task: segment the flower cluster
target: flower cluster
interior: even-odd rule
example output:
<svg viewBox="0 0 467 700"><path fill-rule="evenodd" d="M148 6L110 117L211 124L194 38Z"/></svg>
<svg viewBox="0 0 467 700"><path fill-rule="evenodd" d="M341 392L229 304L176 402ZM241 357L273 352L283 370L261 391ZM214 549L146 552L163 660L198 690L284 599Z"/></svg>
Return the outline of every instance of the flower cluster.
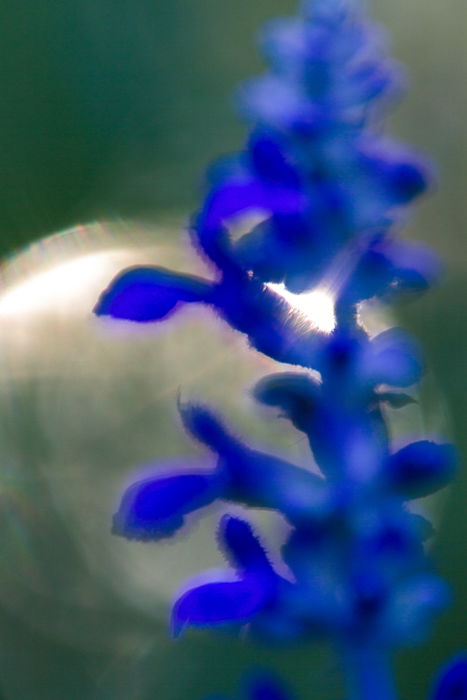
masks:
<svg viewBox="0 0 467 700"><path fill-rule="evenodd" d="M425 439L397 447L391 442L387 413L414 400L405 390L419 380L424 369L415 342L400 329L391 329L371 337L360 320L361 307L368 299L387 301L424 292L439 274L435 257L421 245L400 241L394 232L407 207L432 181L426 163L408 149L381 135L379 107L400 89L400 71L384 56L381 32L364 19L351 0L316 0L305 3L301 17L273 21L265 29L261 42L271 66L270 72L242 87L239 104L253 126L242 151L219 162L209 171L207 196L190 229L193 244L214 271L210 280L153 267L135 267L123 271L101 295L94 313L142 323L162 321L187 302L208 305L233 328L245 334L253 348L284 364L300 366L266 376L254 388L255 399L278 410L310 442L310 470L250 447L214 411L202 405L179 404L184 429L217 458L212 471L183 470L138 481L125 492L113 522L113 532L131 539L155 540L172 535L184 525L186 515L219 500L278 511L289 525L280 568L271 561L248 518L225 514L221 521L217 538L232 567L220 579L195 578L175 603L171 616L174 636L188 626L242 628L254 637L290 644L328 634L344 658L351 698L389 700L396 697L386 660L395 648L424 638L434 615L445 606L449 596L445 585L434 573L422 543L431 533L431 524L411 511L410 502L446 486L456 470L454 448ZM319 287L333 296L336 327L328 334L305 322L276 285L296 294ZM457 677L455 669L441 683L436 700L454 699ZM253 692L254 700L286 697L278 691ZM252 221L247 233L235 234Z"/></svg>

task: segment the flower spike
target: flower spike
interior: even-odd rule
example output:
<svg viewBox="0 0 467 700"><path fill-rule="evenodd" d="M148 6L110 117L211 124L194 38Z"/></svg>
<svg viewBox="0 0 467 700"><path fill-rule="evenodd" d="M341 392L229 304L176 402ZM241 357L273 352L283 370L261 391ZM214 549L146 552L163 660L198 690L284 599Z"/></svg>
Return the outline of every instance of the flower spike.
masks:
<svg viewBox="0 0 467 700"><path fill-rule="evenodd" d="M237 518L226 516L222 522L219 534L220 543L231 558L240 578L235 581L211 581L191 588L176 601L173 608L171 625L174 636L178 636L186 626L206 627L230 624L243 625L269 604L276 594L277 585L279 578L269 563L261 546L253 533L249 524ZM198 583L196 578L193 583Z"/></svg>
<svg viewBox="0 0 467 700"><path fill-rule="evenodd" d="M424 364L417 343L404 331L393 327L373 335L364 326L366 305L415 298L437 281L439 262L423 245L398 239L397 230L411 204L433 186L432 169L423 157L381 133L382 110L401 89L401 69L387 57L383 32L365 18L360 0L303 0L300 16L268 22L260 41L269 65L268 72L243 86L237 99L251 127L242 149L215 164L207 175L205 196L190 224L191 243L212 269L212 281L151 266L125 269L102 294L94 313L141 323L161 322L187 303L202 303L245 337L252 348L283 365L257 383L253 394L259 402L277 409L301 434L311 452L308 468L251 446L211 409L201 404L178 403L184 429L215 459L211 468L190 468L188 460L170 470L156 471L126 489L113 520L113 532L131 539L153 540L174 535L194 512L220 501L276 512L283 524L279 561L273 565L249 520L229 515L222 517L217 541L232 567L224 574L196 576L174 602L171 625L176 637L186 628L227 628L262 641L289 645L327 636L341 653L348 676L348 695L355 700L393 700L397 697L388 663L396 648L423 640L451 597L447 585L437 576L424 543L434 530L429 522L411 510L413 500L429 496L448 484L455 474L457 460L454 448L424 436L398 449L393 443L392 411L416 402L412 388L423 376ZM460 655L443 669L433 688L431 700L467 700L467 661ZM243 700L290 700L290 694L278 681L263 676L247 682ZM327 333L316 328L308 317L306 303L317 298L332 297L333 326ZM303 295L295 306L293 294Z"/></svg>

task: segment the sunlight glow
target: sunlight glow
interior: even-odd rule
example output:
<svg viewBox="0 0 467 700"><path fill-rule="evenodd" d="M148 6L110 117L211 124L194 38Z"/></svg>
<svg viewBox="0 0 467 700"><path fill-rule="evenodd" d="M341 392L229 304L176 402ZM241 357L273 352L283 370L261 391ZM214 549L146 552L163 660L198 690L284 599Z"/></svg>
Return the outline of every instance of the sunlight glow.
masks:
<svg viewBox="0 0 467 700"><path fill-rule="evenodd" d="M121 257L122 251L102 252L81 256L76 259L59 264L19 282L11 288L7 288L0 296L0 316L12 316L61 309L66 305L68 312L76 302L81 306L80 299L101 280L106 282L108 277L115 269L115 257Z"/></svg>
<svg viewBox="0 0 467 700"><path fill-rule="evenodd" d="M332 295L326 290L321 288L317 288L311 291L300 294L294 294L287 290L284 284L279 284L269 283L268 287L280 295L305 317L307 318L311 325L326 333L330 333L335 328L336 322L334 310L334 301Z"/></svg>

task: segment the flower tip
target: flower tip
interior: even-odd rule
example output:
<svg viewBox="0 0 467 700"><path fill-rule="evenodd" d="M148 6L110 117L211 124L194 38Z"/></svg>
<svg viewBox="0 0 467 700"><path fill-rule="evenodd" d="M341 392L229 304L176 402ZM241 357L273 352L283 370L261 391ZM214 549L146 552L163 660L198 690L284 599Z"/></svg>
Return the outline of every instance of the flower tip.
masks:
<svg viewBox="0 0 467 700"><path fill-rule="evenodd" d="M400 202L408 202L414 199L428 189L431 183L432 178L431 173L427 166L406 161L398 163L393 170L392 177L394 190Z"/></svg>
<svg viewBox="0 0 467 700"><path fill-rule="evenodd" d="M142 542L157 541L170 537L176 533L184 525L184 520L182 516L175 516L165 522L147 522L139 521L133 515L130 508L120 508L113 516L112 521L111 534L118 536L123 537L129 540L134 540Z"/></svg>
<svg viewBox="0 0 467 700"><path fill-rule="evenodd" d="M113 280L109 286L101 295L93 311L97 316L110 316L114 318L142 323L157 321L166 317L175 310L176 306L181 302L204 302L209 292L211 285L202 279L179 274L163 268L135 266L124 270Z"/></svg>
<svg viewBox="0 0 467 700"><path fill-rule="evenodd" d="M206 472L196 473L188 472L175 474L169 477L157 476L134 483L124 493L119 507L113 518L112 534L143 541L156 540L171 536L184 525L186 515L209 504L219 496L221 485L211 473Z"/></svg>
<svg viewBox="0 0 467 700"><path fill-rule="evenodd" d="M199 584L205 577L192 581L196 586L185 591L174 603L171 619L171 631L175 636L179 636L186 626L198 628L219 627L229 625L243 625L265 605L266 595L261 582L253 578L230 581L211 581Z"/></svg>
<svg viewBox="0 0 467 700"><path fill-rule="evenodd" d="M108 316L117 319L142 323L160 320L166 316L172 311L179 300L178 290L168 283L168 276L155 268L133 267L122 271L101 295L93 310L94 314L98 316Z"/></svg>
<svg viewBox="0 0 467 700"><path fill-rule="evenodd" d="M186 403L179 401L178 406L179 413L184 427L191 436L199 441L210 449L221 454L232 442L232 438L226 431L221 422L211 410L202 404Z"/></svg>
<svg viewBox="0 0 467 700"><path fill-rule="evenodd" d="M457 470L458 460L457 452L454 446L450 444L440 444L427 440L423 440L409 444L391 456L388 466L390 478L395 487L403 493L407 498L417 498L426 496L446 486L453 478Z"/></svg>

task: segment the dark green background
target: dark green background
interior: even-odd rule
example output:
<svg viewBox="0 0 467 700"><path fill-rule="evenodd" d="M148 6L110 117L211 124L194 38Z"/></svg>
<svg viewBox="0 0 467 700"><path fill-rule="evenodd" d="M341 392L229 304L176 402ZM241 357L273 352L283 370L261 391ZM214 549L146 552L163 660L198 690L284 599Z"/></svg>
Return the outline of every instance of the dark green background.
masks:
<svg viewBox="0 0 467 700"><path fill-rule="evenodd" d="M295 4L284 0L200 0L68 0L4 0L0 11L0 243L3 256L42 236L96 218L130 218L153 222L170 213L183 216L196 206L202 169L213 156L238 147L244 130L231 109L231 95L236 84L261 68L254 47L254 32L266 17L291 11ZM429 241L447 261L445 280L431 295L399 313L421 339L434 375L450 408L453 434L465 454L467 311L466 287L467 155L467 49L465 43L467 4L462 0L375 0L374 13L391 31L395 56L407 65L410 79L408 96L391 121L393 132L430 154L439 166L439 189L408 226L409 235ZM116 600L102 626L128 627L143 639L157 638L158 643L143 654L136 641L112 655L67 641L66 636L46 635L4 604L1 623L0 669L9 669L5 700L99 700L125 697L132 700L194 700L202 693L232 689L242 666L256 652L264 662L277 661L304 698L337 698L335 665L323 651L258 652L247 645L196 633L176 645L164 641L164 628L118 604ZM467 644L467 526L465 522L467 475L465 470L449 493L436 549L442 572L454 585L456 601L425 648L400 655L400 677L405 700L421 700L434 667L451 652ZM71 544L50 519L50 546L62 548L65 567ZM40 446L41 435L24 431L25 459Z"/></svg>

